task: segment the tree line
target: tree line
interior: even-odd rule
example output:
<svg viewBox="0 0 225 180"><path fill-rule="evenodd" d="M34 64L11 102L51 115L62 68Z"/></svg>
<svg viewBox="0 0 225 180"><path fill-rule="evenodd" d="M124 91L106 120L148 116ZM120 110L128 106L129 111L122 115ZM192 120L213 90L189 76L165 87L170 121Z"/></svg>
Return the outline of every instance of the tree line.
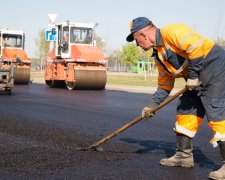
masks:
<svg viewBox="0 0 225 180"><path fill-rule="evenodd" d="M128 67L128 69L129 69L137 64L138 60L148 60L152 62L153 58L151 57L152 53L152 50L146 51L144 51L133 43L127 43L120 49L114 50L113 52L109 54L107 58L108 60L109 65L114 65L112 64L118 63L124 66ZM50 42L45 40L45 30L41 29L38 34L38 38L35 41L37 49L36 56L38 58L32 59L33 68L34 67L38 65L42 65L40 61L45 57L48 56L50 49ZM106 44L101 37L96 34L95 35L96 46L106 53ZM221 46L225 46L225 40L221 38L219 38L214 42Z"/></svg>

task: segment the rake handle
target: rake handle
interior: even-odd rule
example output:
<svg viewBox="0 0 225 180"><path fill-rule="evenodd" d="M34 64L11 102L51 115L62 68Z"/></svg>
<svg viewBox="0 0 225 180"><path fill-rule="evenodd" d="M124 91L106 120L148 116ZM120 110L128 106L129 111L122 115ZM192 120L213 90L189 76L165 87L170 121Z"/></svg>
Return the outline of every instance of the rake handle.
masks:
<svg viewBox="0 0 225 180"><path fill-rule="evenodd" d="M140 115L139 117L126 124L112 133L108 135L100 140L89 146L89 148L95 148L100 145L107 141L108 140L114 137L120 133L133 125L137 123L143 119ZM157 106L151 108L151 110L149 110L149 113L153 113L158 110L160 109L169 103L182 94L188 90L186 86L185 88L182 89L176 93L172 96L162 102L162 103Z"/></svg>

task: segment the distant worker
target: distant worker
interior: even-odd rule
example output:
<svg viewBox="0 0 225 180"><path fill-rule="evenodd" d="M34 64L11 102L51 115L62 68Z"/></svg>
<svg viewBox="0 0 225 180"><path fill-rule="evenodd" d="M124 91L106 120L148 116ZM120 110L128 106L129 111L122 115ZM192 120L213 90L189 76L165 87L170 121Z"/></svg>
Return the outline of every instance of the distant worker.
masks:
<svg viewBox="0 0 225 180"><path fill-rule="evenodd" d="M69 46L69 37L67 33L63 38L63 52L68 52Z"/></svg>
<svg viewBox="0 0 225 180"><path fill-rule="evenodd" d="M63 42L66 43L68 43L68 39L69 39L68 35L65 35L63 38Z"/></svg>
<svg viewBox="0 0 225 180"><path fill-rule="evenodd" d="M92 40L92 31L88 31L85 39L85 43L90 44Z"/></svg>
<svg viewBox="0 0 225 180"><path fill-rule="evenodd" d="M3 45L3 47L9 47L10 45L9 41L7 37L3 37L2 43Z"/></svg>
<svg viewBox="0 0 225 180"><path fill-rule="evenodd" d="M148 105L144 107L141 114L143 118L149 118L155 115L152 113L148 114L148 110L164 101L174 87L175 78L184 77L189 91L183 94L179 99L177 109L177 119L174 130L177 138L177 145L175 155L169 158L161 159L160 165L167 166L194 167L193 152L193 139L199 128L205 115L207 118L209 127L211 127L214 135L210 142L215 147L219 146L222 162L225 163L225 51L219 46L209 39L203 38L197 33L187 26L183 24L172 24L160 29L155 26L147 17L138 17L133 20L130 25L130 33L126 39L129 42L136 41L136 45L139 46L146 51L153 48L153 54L158 70L158 86L157 90L153 95L152 99ZM208 177L212 179L225 179L225 164L218 170L210 173Z"/></svg>

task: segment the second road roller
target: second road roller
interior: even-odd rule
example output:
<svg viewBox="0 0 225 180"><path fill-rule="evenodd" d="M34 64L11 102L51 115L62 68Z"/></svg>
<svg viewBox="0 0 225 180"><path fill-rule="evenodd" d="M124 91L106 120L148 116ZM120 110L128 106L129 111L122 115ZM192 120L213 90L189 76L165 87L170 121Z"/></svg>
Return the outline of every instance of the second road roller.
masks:
<svg viewBox="0 0 225 180"><path fill-rule="evenodd" d="M54 46L49 55L46 59L45 76L45 82L48 86L53 87L66 86L68 90L79 89L104 89L106 84L107 78L106 68L107 66L107 60L103 52L96 46L96 42L94 38L96 24L90 23L82 23L66 21L66 22L55 24L51 30L51 34L55 36Z"/></svg>
<svg viewBox="0 0 225 180"><path fill-rule="evenodd" d="M29 84L30 80L30 76L31 60L27 55L25 51L25 34L26 33L21 30L14 30L6 28L2 28L1 30L0 28L0 59L1 67L7 69L11 68L10 67L12 63L14 67L14 83L17 84Z"/></svg>

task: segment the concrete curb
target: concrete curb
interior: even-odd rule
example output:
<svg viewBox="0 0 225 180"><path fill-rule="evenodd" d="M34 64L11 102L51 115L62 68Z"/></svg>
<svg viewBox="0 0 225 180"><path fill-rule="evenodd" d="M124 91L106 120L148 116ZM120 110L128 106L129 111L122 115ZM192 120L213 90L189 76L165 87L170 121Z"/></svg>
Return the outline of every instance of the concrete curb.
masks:
<svg viewBox="0 0 225 180"><path fill-rule="evenodd" d="M106 89L108 90L112 90L123 91L135 93L140 93L153 94L157 89L157 87L153 87L137 86L132 86L116 85L106 85ZM179 88L175 88L171 91L170 95L172 95L179 91L181 89Z"/></svg>

